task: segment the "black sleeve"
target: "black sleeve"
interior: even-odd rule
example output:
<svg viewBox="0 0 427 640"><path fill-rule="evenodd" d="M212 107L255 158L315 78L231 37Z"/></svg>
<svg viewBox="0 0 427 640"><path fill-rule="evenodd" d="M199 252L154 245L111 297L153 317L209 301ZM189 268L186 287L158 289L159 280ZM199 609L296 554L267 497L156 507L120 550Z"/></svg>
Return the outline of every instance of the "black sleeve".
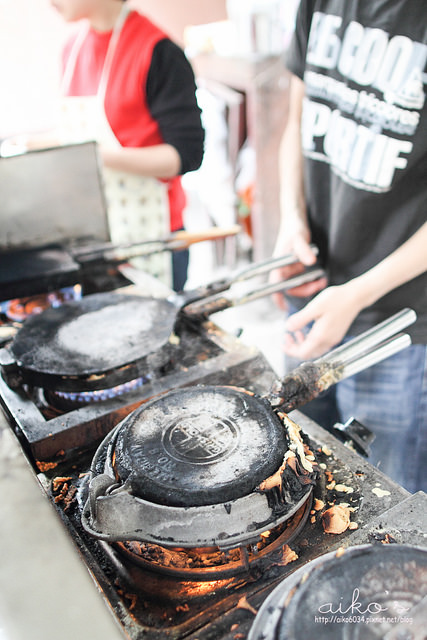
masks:
<svg viewBox="0 0 427 640"><path fill-rule="evenodd" d="M157 122L165 142L175 147L181 158L181 174L195 170L199 167L203 159L204 143L204 132L201 122L201 112L196 100L196 88L194 74L191 66L183 51L169 39L163 39L155 46L147 79L146 93L148 106L152 116Z"/></svg>

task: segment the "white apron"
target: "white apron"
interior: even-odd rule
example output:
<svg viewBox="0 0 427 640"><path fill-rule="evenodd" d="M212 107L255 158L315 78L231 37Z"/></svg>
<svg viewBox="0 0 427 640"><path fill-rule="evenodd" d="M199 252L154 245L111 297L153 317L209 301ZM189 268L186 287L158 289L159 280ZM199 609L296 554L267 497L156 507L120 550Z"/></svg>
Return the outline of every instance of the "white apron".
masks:
<svg viewBox="0 0 427 640"><path fill-rule="evenodd" d="M108 168L102 166L101 171L107 205L108 220L111 240L114 244L125 244L150 239L158 239L168 235L170 231L169 204L166 184L154 178L140 176ZM111 128L106 115L104 106L105 94L113 59L122 28L130 10L124 5L113 31L105 59L97 94L93 96L65 96L73 75L78 54L88 32L89 25L81 30L75 41L65 69L62 85L63 95L60 118L60 131L61 141L65 144L70 144L93 140L105 146L121 146ZM172 280L171 257L167 251L149 257L132 259L132 264L157 277L170 287Z"/></svg>

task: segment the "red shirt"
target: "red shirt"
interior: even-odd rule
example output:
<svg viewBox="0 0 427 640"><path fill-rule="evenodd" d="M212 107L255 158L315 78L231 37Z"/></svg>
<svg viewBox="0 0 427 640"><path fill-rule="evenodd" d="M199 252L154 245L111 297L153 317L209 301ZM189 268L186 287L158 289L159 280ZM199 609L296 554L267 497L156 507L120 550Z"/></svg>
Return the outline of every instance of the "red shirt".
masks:
<svg viewBox="0 0 427 640"><path fill-rule="evenodd" d="M153 62L153 53L157 44L167 38L164 32L139 13L134 11L129 14L120 34L107 83L104 107L111 128L121 145L125 147L146 147L168 142L161 130L158 122L153 116L153 110L148 102L147 81ZM112 32L99 32L90 29L78 53L73 75L67 93L71 96L87 96L96 94ZM179 176L168 181L171 231L177 230L183 226L182 215L186 200ZM64 51L64 63L66 64L73 42L69 41ZM168 74L173 74L173 69L168 70Z"/></svg>

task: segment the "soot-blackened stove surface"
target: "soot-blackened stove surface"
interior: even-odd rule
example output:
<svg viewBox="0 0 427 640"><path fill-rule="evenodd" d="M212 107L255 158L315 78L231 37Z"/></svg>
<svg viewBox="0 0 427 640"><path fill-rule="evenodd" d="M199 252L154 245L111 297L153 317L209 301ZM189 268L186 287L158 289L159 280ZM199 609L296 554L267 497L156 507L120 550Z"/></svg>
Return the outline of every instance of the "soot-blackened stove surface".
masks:
<svg viewBox="0 0 427 640"><path fill-rule="evenodd" d="M51 469L39 474L39 479L55 504L68 532L110 604L123 631L123 637L135 640L165 638L187 638L191 640L245 640L253 622L255 613L277 584L292 572L322 554L339 547L385 540L390 532L398 542L425 544L426 523L419 520L426 511L426 497L423 493L413 497L299 412L292 412L291 416L312 439L324 469L323 482L317 489L321 496L326 493L330 502L344 502L353 507L352 518L359 528L337 536L324 534L320 513L314 510L300 535L289 544L298 557L287 565L278 557L257 567L247 579L240 574L221 590L200 599L187 598L168 582L148 571L130 570L117 560L117 553L109 546L88 537L80 526L79 511L79 489L87 478L95 440L99 441L125 414L148 398L173 388L207 381L211 384L232 384L250 389L260 394L267 393L276 375L258 353L237 345L235 340L225 336L209 323L205 327L216 346L215 354L204 354L196 366L185 360L185 366L172 367L162 380L152 381L144 391L131 393L124 402L122 398L75 410L50 420L45 419L29 397L22 391L13 391L0 379L0 390L3 406L8 405L7 412L24 442L30 457L52 459ZM155 588L163 589L163 598L149 597ZM54 456L63 445L69 447L67 456ZM87 453L76 455L84 443ZM136 590L134 580L142 582ZM56 488L52 495L53 481Z"/></svg>
<svg viewBox="0 0 427 640"><path fill-rule="evenodd" d="M277 553L246 573L238 573L234 579L217 584L213 593L199 598L193 596L200 587L131 566L125 562L113 547L91 539L81 527L80 514L85 491L85 477L78 478L75 470L68 475L67 469L61 470L68 488L64 492L62 481L57 485L53 497L60 514L80 548L85 560L110 602L119 620L132 640L168 638L199 640L245 640L253 622L255 613L272 590L286 577L315 558L336 548L385 540L388 527L398 542L415 544L422 539L423 526L410 503L419 499L421 515L425 510L426 500L424 494L412 497L367 463L301 414L295 412L294 418L311 437L322 471L314 497L325 502L325 508L331 504L346 503L352 510L352 520L359 528L339 535L324 534L321 511L313 510L302 531L289 544L292 554ZM404 518L398 527L395 513L400 513ZM47 476L44 481L51 491L52 487ZM412 520L404 516L412 512Z"/></svg>
<svg viewBox="0 0 427 640"><path fill-rule="evenodd" d="M29 248L5 252L0 250L0 297L1 301L54 291L64 287L74 286L78 281L80 268L70 254L59 245L51 245L43 248Z"/></svg>

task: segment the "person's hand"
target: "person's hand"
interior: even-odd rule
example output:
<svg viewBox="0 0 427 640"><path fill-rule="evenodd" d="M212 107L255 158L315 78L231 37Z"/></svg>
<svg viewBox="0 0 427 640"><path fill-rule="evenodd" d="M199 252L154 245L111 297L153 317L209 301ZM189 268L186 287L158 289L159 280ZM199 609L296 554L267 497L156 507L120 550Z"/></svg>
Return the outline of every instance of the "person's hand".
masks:
<svg viewBox="0 0 427 640"><path fill-rule="evenodd" d="M351 324L362 308L352 290L351 283L338 286L332 286L325 289L309 302L303 309L289 317L286 323L286 330L284 348L286 354L304 361L319 357L331 349L342 340ZM314 323L306 335L302 330L310 323Z"/></svg>
<svg viewBox="0 0 427 640"><path fill-rule="evenodd" d="M315 264L317 257L310 244L310 235L308 229L302 224L296 226L293 230L289 229L285 232L280 232L278 237L273 255L277 257L290 253L296 256L299 261L291 265L273 270L270 275L269 282L274 284L304 272L306 266L311 266ZM308 297L313 295L323 289L327 284L326 278L321 278L317 280L294 288L287 291L287 294L298 297ZM286 299L283 293L273 294L273 299L278 308L284 310L288 309Z"/></svg>

